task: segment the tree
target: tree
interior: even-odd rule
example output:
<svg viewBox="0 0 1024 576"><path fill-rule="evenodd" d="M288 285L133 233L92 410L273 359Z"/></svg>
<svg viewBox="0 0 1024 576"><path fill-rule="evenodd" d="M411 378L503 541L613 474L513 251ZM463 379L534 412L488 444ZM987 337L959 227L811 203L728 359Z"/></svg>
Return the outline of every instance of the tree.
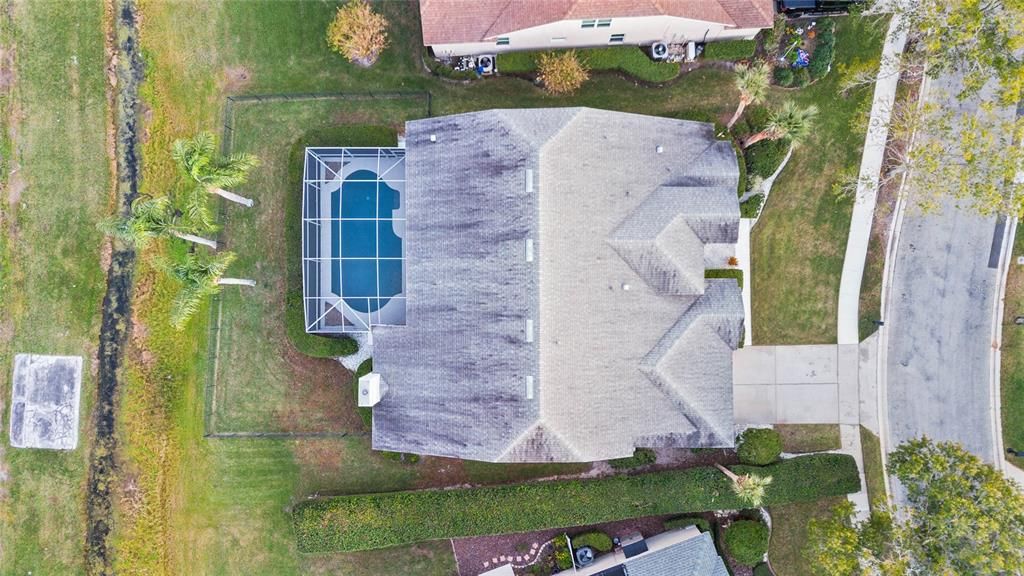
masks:
<svg viewBox="0 0 1024 576"><path fill-rule="evenodd" d="M922 54L928 65L928 74L934 77L947 72L961 73L964 82L959 97L964 98L977 94L991 79L998 79L999 95L1003 104L1015 105L1024 94L1024 2L1018 0L873 0L872 12L892 12L908 33L908 43Z"/></svg>
<svg viewBox="0 0 1024 576"><path fill-rule="evenodd" d="M343 55L351 62L364 67L368 67L374 64L381 53L389 44L387 32L388 22L383 16L373 11L365 0L351 0L339 8L327 31L327 42L333 50Z"/></svg>
<svg viewBox="0 0 1024 576"><path fill-rule="evenodd" d="M731 129L742 114L747 105L761 103L766 96L769 88L771 71L768 65L762 62L752 66L745 64L738 64L734 69L735 75L734 84L739 92L739 101L736 111L727 124L727 129Z"/></svg>
<svg viewBox="0 0 1024 576"><path fill-rule="evenodd" d="M586 64L582 62L574 50L570 50L557 53L551 52L541 54L538 62L538 79L549 93L559 95L570 94L578 90L589 77L589 70Z"/></svg>
<svg viewBox="0 0 1024 576"><path fill-rule="evenodd" d="M172 149L172 155L182 172L195 181L202 191L215 194L229 200L250 207L254 204L252 200L223 189L240 185L246 181L248 172L259 164L258 158L250 154L235 154L225 158L218 156L214 136L208 132L203 132L192 138L175 140ZM212 221L204 202L190 201L189 204L193 211L190 216L205 226Z"/></svg>
<svg viewBox="0 0 1024 576"><path fill-rule="evenodd" d="M720 464L716 464L716 467L732 480L732 485L734 493L741 499L753 507L757 507L762 504L767 486L771 484L772 480L772 476L761 476L753 474L738 475Z"/></svg>
<svg viewBox="0 0 1024 576"><path fill-rule="evenodd" d="M98 227L101 231L136 247L141 248L154 238L172 236L186 241L205 245L213 249L217 248L217 242L191 233L195 231L181 224L175 216L170 201L167 197L147 199L139 198L134 201L129 216L101 221Z"/></svg>
<svg viewBox="0 0 1024 576"><path fill-rule="evenodd" d="M255 286L254 280L222 277L237 255L231 252L223 252L211 257L200 257L193 253L189 253L179 261L165 262L163 266L169 275L181 284L181 289L173 301L171 311L171 323L177 329L181 330L198 309L205 297L219 292L222 286L229 285Z"/></svg>
<svg viewBox="0 0 1024 576"><path fill-rule="evenodd" d="M766 128L744 139L741 143L741 147L745 149L762 140L777 140L785 138L796 144L800 142L809 135L813 122L817 115L818 111L817 107L813 105L801 108L792 101L786 101L779 110L771 111Z"/></svg>
<svg viewBox="0 0 1024 576"><path fill-rule="evenodd" d="M905 488L906 505L898 507L883 507L864 522L851 521L852 505L845 503L835 509L831 518L811 522L808 557L819 573L831 574L908 575L991 575L1018 574L1024 571L1024 498L1015 484L957 444L936 442L922 438L904 443L890 455L889 470Z"/></svg>

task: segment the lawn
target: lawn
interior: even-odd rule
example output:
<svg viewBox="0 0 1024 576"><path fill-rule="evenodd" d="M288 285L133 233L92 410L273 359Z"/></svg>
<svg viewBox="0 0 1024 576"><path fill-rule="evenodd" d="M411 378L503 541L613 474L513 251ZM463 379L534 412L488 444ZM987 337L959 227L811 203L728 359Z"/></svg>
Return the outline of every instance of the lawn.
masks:
<svg viewBox="0 0 1024 576"><path fill-rule="evenodd" d="M885 484L885 471L882 458L882 450L880 440L876 435L863 426L860 426L863 460L866 488L870 504L873 509L879 504L887 502Z"/></svg>
<svg viewBox="0 0 1024 576"><path fill-rule="evenodd" d="M102 3L96 2L4 2L0 7L0 52L15 52L13 71L0 56L0 179L4 191L0 206L0 408L6 417L13 355L22 352L77 355L85 357L78 448L70 452L12 449L8 444L8 422L3 418L0 452L0 574L76 574L84 572L84 499L95 379L91 364L95 360L101 300L104 292L104 270L101 264L101 236L94 225L108 209L112 184L106 149L105 65Z"/></svg>
<svg viewBox="0 0 1024 576"><path fill-rule="evenodd" d="M845 98L838 96L839 75L835 71L802 91L789 92L773 89L770 101L789 94L801 105L815 104L820 111L812 134L794 153L788 165L776 182L759 220L752 233L753 339L756 344L822 344L836 341L838 291L852 208L851 201L836 202L831 186L845 170L856 170L859 165L864 136L864 131L851 129L851 120L871 93L865 90ZM836 63L879 58L886 27L885 21L844 17L837 19Z"/></svg>
<svg viewBox="0 0 1024 576"><path fill-rule="evenodd" d="M780 433L784 452L793 453L804 453L837 450L841 448L840 430L838 425L826 424L790 424L786 425L776 425L774 429Z"/></svg>
<svg viewBox="0 0 1024 576"><path fill-rule="evenodd" d="M1015 317L1024 316L1024 267L1014 264L1015 260L1011 260L1007 281L1002 331L1001 366L1001 413L1003 441L1005 446L1017 450L1024 450L1024 330L1014 323ZM1024 229L1018 225L1012 255L1013 259L1024 254ZM1019 467L1024 468L1024 459L1006 454L1007 458Z"/></svg>
<svg viewBox="0 0 1024 576"><path fill-rule="evenodd" d="M665 82L679 76L680 66L676 63L654 62L640 48L633 46L614 46L610 47L580 49L576 51L580 58L591 71L598 72L616 71L624 73L643 81L655 83ZM539 56L544 52L513 52L499 55L497 59L498 73L529 73L537 70Z"/></svg>
<svg viewBox="0 0 1024 576"><path fill-rule="evenodd" d="M807 545L808 525L811 519L823 519L830 516L831 509L842 502L844 498L827 498L816 501L774 506L768 508L772 518L772 528L769 552L769 559L777 576L821 576L812 570L804 558L804 551Z"/></svg>

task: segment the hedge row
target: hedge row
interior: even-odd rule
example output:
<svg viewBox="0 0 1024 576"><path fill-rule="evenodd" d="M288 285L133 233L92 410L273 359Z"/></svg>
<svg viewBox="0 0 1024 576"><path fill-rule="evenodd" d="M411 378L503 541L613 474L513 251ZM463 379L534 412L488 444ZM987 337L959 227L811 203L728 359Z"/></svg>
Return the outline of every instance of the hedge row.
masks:
<svg viewBox="0 0 1024 576"><path fill-rule="evenodd" d="M301 502L293 511L293 522L299 550L308 553L351 551L383 548L435 539L533 531L555 527L589 525L643 516L677 514L747 507L732 492L728 478L714 468L706 467L631 476L618 476L601 479L552 482L465 489L400 492L345 496ZM840 454L816 454L785 460L767 467L734 466L736 472L773 476L765 497L765 505L814 500L855 492L861 487L853 457Z"/></svg>
<svg viewBox="0 0 1024 576"><path fill-rule="evenodd" d="M753 57L756 47L756 40L733 40L731 41L721 41L709 42L704 46L703 56L708 59L715 60L735 61L748 59Z"/></svg>
<svg viewBox="0 0 1024 576"><path fill-rule="evenodd" d="M592 71L619 71L649 82L665 82L678 76L680 69L679 64L652 61L640 48L632 46L615 46L604 48L578 49L577 53ZM537 59L542 52L511 52L497 55L498 71L508 73L529 73L537 70Z"/></svg>

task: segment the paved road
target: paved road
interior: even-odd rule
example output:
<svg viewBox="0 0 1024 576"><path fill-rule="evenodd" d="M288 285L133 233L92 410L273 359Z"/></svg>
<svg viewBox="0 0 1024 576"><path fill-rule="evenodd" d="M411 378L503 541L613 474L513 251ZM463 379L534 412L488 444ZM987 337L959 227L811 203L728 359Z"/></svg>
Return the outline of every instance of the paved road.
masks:
<svg viewBox="0 0 1024 576"><path fill-rule="evenodd" d="M994 218L983 218L947 203L939 214L921 215L914 207L911 196L894 257L894 265L886 318L886 378L888 409L888 446L890 450L901 442L924 434L938 440L955 440L986 461L994 463L995 455L989 379L993 304L998 292L998 255L1004 226ZM957 102L952 96L952 80L947 78L934 82L928 96L943 106L970 115L978 102ZM1000 237L994 248L993 237Z"/></svg>

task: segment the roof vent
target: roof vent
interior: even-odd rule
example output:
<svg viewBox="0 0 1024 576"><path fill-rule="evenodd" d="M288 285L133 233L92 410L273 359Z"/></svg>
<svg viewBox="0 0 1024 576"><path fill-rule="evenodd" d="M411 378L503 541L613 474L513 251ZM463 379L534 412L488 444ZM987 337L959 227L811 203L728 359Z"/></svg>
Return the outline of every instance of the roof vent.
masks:
<svg viewBox="0 0 1024 576"><path fill-rule="evenodd" d="M534 246L532 237L525 240L526 252L526 262L532 262L534 258Z"/></svg>
<svg viewBox="0 0 1024 576"><path fill-rule="evenodd" d="M437 140L437 138L435 134L430 134L429 137L430 142L436 142Z"/></svg>
<svg viewBox="0 0 1024 576"><path fill-rule="evenodd" d="M533 169L525 169L525 184L526 192L530 193L534 191L533 178Z"/></svg>
<svg viewBox="0 0 1024 576"><path fill-rule="evenodd" d="M622 283L621 285L621 289L624 291L628 291L631 289L631 285L627 283Z"/></svg>
<svg viewBox="0 0 1024 576"><path fill-rule="evenodd" d="M534 323L533 319L526 319L526 342L531 343L534 341Z"/></svg>
<svg viewBox="0 0 1024 576"><path fill-rule="evenodd" d="M663 146L661 145L657 145L656 148L656 153L658 154L662 154L664 150Z"/></svg>

